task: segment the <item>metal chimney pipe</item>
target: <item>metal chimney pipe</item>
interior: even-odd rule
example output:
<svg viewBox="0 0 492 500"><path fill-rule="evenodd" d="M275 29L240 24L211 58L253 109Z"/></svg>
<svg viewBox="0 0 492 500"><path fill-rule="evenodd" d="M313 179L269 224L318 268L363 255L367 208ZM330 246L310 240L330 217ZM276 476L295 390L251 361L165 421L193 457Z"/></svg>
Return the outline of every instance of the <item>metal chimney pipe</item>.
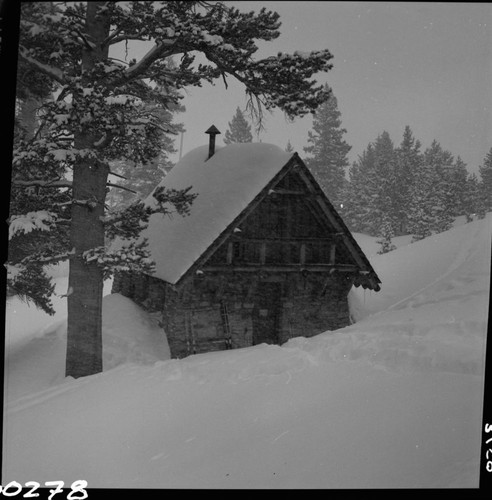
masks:
<svg viewBox="0 0 492 500"><path fill-rule="evenodd" d="M214 155L215 151L215 137L216 135L222 133L213 125L204 133L209 134L209 152L207 160L208 159L209 159Z"/></svg>

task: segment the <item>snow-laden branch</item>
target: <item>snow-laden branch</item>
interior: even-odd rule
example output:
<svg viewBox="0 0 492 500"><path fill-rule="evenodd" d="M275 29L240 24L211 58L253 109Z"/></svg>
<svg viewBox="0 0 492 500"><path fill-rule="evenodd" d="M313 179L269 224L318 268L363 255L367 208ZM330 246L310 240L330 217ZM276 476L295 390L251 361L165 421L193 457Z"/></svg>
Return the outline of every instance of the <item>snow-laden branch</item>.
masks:
<svg viewBox="0 0 492 500"><path fill-rule="evenodd" d="M147 241L144 240L139 242L133 241L117 250L110 251L103 246L90 249L90 250L83 252L82 257L87 263L95 262L102 268L104 277L108 278L115 272L121 271L151 274L155 273L155 262L152 260Z"/></svg>
<svg viewBox="0 0 492 500"><path fill-rule="evenodd" d="M114 134L108 133L105 132L101 138L95 142L93 144L94 148L99 149L103 149L110 144L114 137Z"/></svg>
<svg viewBox="0 0 492 500"><path fill-rule="evenodd" d="M27 261L31 261L33 256L34 257L37 263L45 265L56 263L68 260L75 254L75 251L72 247L72 250L54 255L48 256L41 254L34 255L29 257L22 260L20 266L24 265Z"/></svg>
<svg viewBox="0 0 492 500"><path fill-rule="evenodd" d="M182 50L176 48L174 51L171 47L175 44L175 40L165 40L150 49L138 62L124 71L122 76L113 83L116 85L128 81L134 80L143 74L153 63L159 59L171 56L181 52Z"/></svg>
<svg viewBox="0 0 492 500"><path fill-rule="evenodd" d="M51 230L57 218L56 214L43 209L42 211L30 212L24 215L15 215L10 218L9 231L9 240L18 235L29 233L34 230L48 231Z"/></svg>
<svg viewBox="0 0 492 500"><path fill-rule="evenodd" d="M65 180L61 180L55 179L57 180L12 180L12 184L18 186L33 187L54 188L52 187L59 188L72 188L73 184L71 181Z"/></svg>
<svg viewBox="0 0 492 500"><path fill-rule="evenodd" d="M32 57L27 54L27 50L23 47L19 45L19 56L25 61L33 66L38 70L61 84L64 85L66 84L66 79L64 73L58 68L51 66L45 64Z"/></svg>

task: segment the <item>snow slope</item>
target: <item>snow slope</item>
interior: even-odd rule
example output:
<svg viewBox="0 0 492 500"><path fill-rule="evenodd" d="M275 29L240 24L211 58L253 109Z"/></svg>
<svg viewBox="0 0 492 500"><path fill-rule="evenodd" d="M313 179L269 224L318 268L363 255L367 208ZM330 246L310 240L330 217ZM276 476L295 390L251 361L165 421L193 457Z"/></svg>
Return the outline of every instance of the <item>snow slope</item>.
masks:
<svg viewBox="0 0 492 500"><path fill-rule="evenodd" d="M155 323L139 309L118 295L105 297L105 351L110 337L114 342L105 373L76 380L55 376L53 365L62 366L61 323L30 325L31 341L6 344L6 405L4 419L3 484L13 479L19 482L86 479L90 487L135 488L468 488L478 487L481 434L484 359L489 296L492 216L470 223L411 245L403 241L399 249L386 255L368 255L384 286L378 294L355 289L351 294L352 313L359 321L349 327L310 338L296 338L281 346L259 345L250 348L196 355L182 360L166 360L166 346L157 354ZM365 251L375 242L366 236L355 235Z"/></svg>

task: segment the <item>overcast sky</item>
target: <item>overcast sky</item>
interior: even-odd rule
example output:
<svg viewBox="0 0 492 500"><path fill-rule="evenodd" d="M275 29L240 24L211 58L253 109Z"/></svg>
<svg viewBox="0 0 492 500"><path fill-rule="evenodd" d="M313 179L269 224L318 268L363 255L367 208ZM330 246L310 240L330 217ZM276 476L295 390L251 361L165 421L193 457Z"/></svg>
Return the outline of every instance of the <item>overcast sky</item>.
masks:
<svg viewBox="0 0 492 500"><path fill-rule="evenodd" d="M400 143L405 125L409 125L425 149L435 139L455 156L461 156L470 171L476 171L492 145L492 5L487 3L385 2L236 1L231 3L243 11L259 11L262 7L279 12L282 23L280 37L275 41L262 44L257 57L273 56L279 51L287 52L329 49L333 56L334 68L327 73L318 74L316 79L331 86L337 99L343 125L348 130L345 139L352 147L349 157L352 163L383 131L387 130L396 146ZM220 80L213 86L206 84L201 88L190 88L184 101L186 112L178 115L176 120L185 124L182 153L207 142L206 129L213 123L223 134L216 140L220 144L237 107L245 109L246 99L243 87L230 78L228 90ZM284 149L288 140L302 157L312 119L311 114L290 124L278 110L266 116L266 131L259 136L259 140L276 144ZM179 150L179 137L175 144Z"/></svg>

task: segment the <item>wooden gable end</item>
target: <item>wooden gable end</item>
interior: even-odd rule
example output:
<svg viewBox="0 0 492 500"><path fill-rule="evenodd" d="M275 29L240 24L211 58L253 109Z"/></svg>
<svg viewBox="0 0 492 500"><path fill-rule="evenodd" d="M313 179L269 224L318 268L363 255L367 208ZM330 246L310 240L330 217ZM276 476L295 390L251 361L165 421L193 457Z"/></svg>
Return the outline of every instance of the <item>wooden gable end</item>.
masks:
<svg viewBox="0 0 492 500"><path fill-rule="evenodd" d="M237 222L227 238L219 245L203 265L215 267L223 265L242 266L292 266L300 267L337 265L356 268L357 264L345 247L337 231L316 203L315 196L295 167L290 167L274 184L264 191L263 196L243 218Z"/></svg>
<svg viewBox="0 0 492 500"><path fill-rule="evenodd" d="M355 284L378 290L380 281L340 217L298 155L294 154L290 160L284 167L265 187L248 206L221 234L193 265L184 276L197 271L253 271L257 270L326 272L333 270L355 274Z"/></svg>
<svg viewBox="0 0 492 500"><path fill-rule="evenodd" d="M219 246L205 264L211 266L229 265L236 266L315 266L340 265L356 267L356 262L345 249L335 229L319 208L309 200L312 195L297 172L293 168L276 184L271 188L248 215L244 217L225 241Z"/></svg>

